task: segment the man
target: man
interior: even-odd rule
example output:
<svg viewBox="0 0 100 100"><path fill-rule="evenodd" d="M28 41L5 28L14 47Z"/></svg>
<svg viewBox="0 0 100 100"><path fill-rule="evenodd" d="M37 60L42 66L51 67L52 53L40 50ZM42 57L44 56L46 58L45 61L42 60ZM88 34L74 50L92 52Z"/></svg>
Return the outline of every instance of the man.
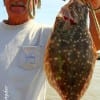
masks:
<svg viewBox="0 0 100 100"><path fill-rule="evenodd" d="M45 45L49 36L51 32L51 28L48 28L50 27L35 23L29 15L29 14L27 6L27 1L29 0L4 0L4 2L8 15L8 19L3 21L4 22L0 23L0 100L45 100L45 77L43 71L43 57ZM30 3L30 10L32 10L32 0Z"/></svg>
<svg viewBox="0 0 100 100"><path fill-rule="evenodd" d="M39 24L33 21L29 14L27 6L27 1L29 0L4 0L4 2L8 16L8 19L0 23L0 100L45 100L45 88L46 90L45 81L45 76L43 70L43 58L45 50L44 49L51 32L52 32L52 29L50 27ZM33 6L32 4L32 0L31 0L30 5L30 6L31 11Z"/></svg>

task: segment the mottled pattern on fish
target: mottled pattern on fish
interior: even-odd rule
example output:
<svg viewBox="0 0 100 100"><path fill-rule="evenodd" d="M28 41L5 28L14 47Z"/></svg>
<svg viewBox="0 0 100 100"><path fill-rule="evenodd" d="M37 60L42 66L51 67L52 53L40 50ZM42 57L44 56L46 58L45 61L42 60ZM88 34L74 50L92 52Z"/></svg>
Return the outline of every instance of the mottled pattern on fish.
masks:
<svg viewBox="0 0 100 100"><path fill-rule="evenodd" d="M56 19L55 26L54 24L54 29L51 36L49 41L48 42L45 55L45 70L48 80L52 87L54 87L57 91L63 100L80 100L87 88L90 82L92 76L96 58L96 54L94 49L93 46L92 40L89 32L87 28L87 18L88 10L86 6L78 4L77 2L74 2L69 5L68 5L71 15L77 19L77 23L71 24L70 21L65 21L64 18L58 16Z"/></svg>

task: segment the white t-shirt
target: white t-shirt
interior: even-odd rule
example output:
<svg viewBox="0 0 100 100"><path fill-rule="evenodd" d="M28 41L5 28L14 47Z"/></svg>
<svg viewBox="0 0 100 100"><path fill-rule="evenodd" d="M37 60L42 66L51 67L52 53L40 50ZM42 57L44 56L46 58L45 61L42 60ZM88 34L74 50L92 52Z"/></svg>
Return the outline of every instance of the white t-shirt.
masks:
<svg viewBox="0 0 100 100"><path fill-rule="evenodd" d="M51 28L46 26L35 23L33 20L31 20L23 24L19 25L11 26L13 25L8 25L2 22L1 24L0 22L0 100L45 100L45 77L43 67L43 59L45 46L52 30Z"/></svg>

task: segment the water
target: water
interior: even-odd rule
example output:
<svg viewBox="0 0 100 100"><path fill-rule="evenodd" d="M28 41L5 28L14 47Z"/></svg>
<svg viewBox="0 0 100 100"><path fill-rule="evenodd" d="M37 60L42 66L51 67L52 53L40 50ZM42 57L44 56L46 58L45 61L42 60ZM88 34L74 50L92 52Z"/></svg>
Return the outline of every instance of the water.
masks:
<svg viewBox="0 0 100 100"><path fill-rule="evenodd" d="M100 60L97 60L96 63L93 76L90 84L88 89L87 90L85 94L82 98L81 100L100 100ZM48 81L47 84L47 89L46 100L61 100L60 96L59 96L55 90L48 84Z"/></svg>

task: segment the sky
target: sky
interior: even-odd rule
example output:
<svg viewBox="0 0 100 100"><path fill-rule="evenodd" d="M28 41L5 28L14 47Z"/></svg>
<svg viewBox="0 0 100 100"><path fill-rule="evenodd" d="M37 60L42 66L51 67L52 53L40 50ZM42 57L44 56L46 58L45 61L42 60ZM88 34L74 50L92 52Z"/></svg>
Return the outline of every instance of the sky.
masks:
<svg viewBox="0 0 100 100"><path fill-rule="evenodd" d="M41 8L36 10L36 15L34 20L36 20L36 21L41 23L50 25L54 24L55 19L60 9L68 0L66 0L66 2L63 1L65 0L41 0L42 3ZM0 21L4 20L2 19L7 19L7 16L3 2L3 0L0 0Z"/></svg>

